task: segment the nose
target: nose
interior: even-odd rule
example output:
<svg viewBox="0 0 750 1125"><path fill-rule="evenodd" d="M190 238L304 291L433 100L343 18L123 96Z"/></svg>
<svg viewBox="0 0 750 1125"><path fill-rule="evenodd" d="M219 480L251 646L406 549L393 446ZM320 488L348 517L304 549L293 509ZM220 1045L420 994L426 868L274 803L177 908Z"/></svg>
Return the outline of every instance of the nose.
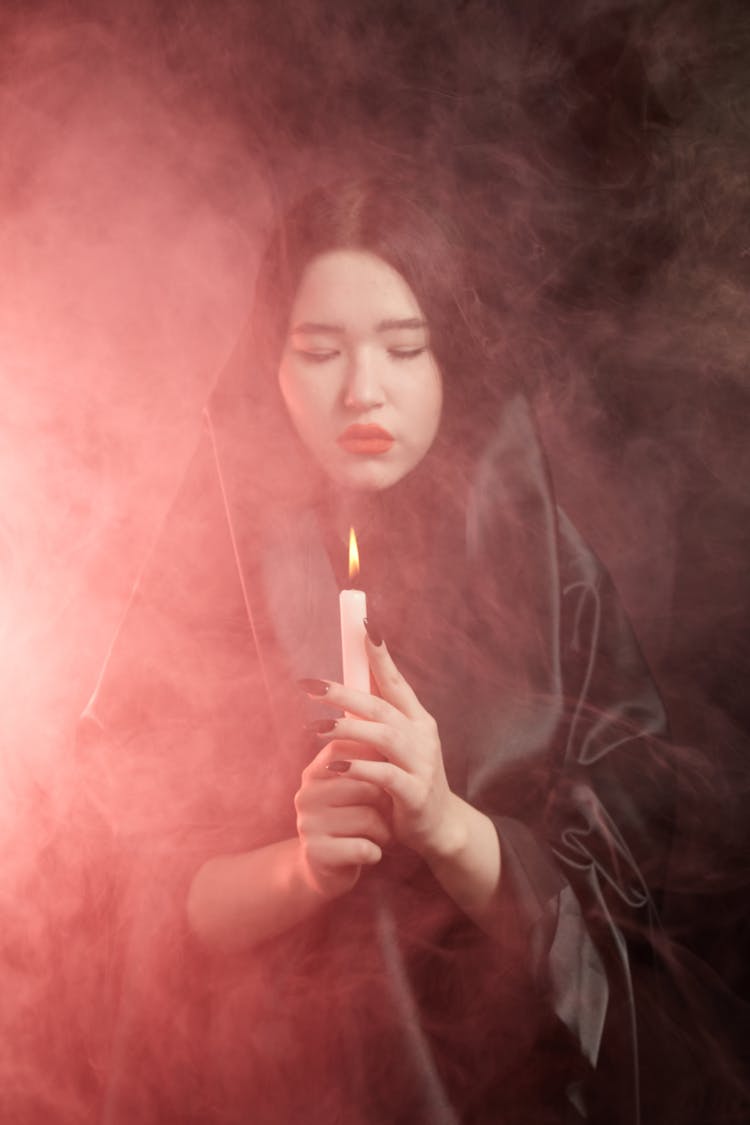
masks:
<svg viewBox="0 0 750 1125"><path fill-rule="evenodd" d="M348 365L344 390L344 404L347 409L354 411L363 411L375 408L384 403L384 392L377 357L368 349L363 348L352 354Z"/></svg>

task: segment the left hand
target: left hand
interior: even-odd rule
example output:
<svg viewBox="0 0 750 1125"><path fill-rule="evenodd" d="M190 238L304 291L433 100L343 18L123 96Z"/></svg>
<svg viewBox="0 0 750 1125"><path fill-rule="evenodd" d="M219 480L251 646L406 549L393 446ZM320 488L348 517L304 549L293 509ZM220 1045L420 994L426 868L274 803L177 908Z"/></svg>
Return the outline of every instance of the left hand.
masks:
<svg viewBox="0 0 750 1125"><path fill-rule="evenodd" d="M335 755L345 767L340 773L321 764L319 776L372 782L391 798L393 836L428 859L439 856L455 847L460 820L457 810L458 798L451 792L446 778L437 723L424 707L391 658L384 643L377 646L367 637L366 646L371 670L381 697L330 682L325 701L342 708L348 713L338 720L334 730L321 736L321 742L333 739L355 741L380 754L384 760L373 760Z"/></svg>

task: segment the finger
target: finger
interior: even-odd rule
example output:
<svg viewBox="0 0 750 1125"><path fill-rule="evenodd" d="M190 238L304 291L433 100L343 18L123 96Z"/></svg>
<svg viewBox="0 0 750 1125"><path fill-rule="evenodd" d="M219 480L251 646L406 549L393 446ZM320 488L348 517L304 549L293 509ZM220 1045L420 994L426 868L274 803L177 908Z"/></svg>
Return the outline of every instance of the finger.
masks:
<svg viewBox="0 0 750 1125"><path fill-rule="evenodd" d="M302 772L303 781L313 777L326 777L325 765L333 758L344 757L356 757L361 750L356 743L350 740L343 740L338 737L338 724L344 720L337 720L332 731L307 731L318 739L320 748Z"/></svg>
<svg viewBox="0 0 750 1125"><path fill-rule="evenodd" d="M344 737L329 745L330 755L323 764L325 769L331 760L373 758L372 754L357 752L350 754L345 750L347 746L364 746L378 752L378 757L382 757L403 769L409 769L414 763L414 756L409 729L400 729L392 725L347 716L338 721L336 731ZM401 716L400 728L404 728L407 721Z"/></svg>
<svg viewBox="0 0 750 1125"><path fill-rule="evenodd" d="M381 788L369 782L338 777L326 767L322 767L320 775L299 791L298 806L311 808L319 806L336 807L363 805L382 806L383 796Z"/></svg>
<svg viewBox="0 0 750 1125"><path fill-rule="evenodd" d="M308 861L315 866L332 868L349 866L372 865L377 864L382 857L382 850L379 845L368 839L361 837L328 837L322 836L304 844Z"/></svg>
<svg viewBox="0 0 750 1125"><path fill-rule="evenodd" d="M397 710L409 718L415 720L421 718L426 712L414 691L397 667L381 637L379 645L375 643L368 633L365 643L370 668L382 699L393 705Z"/></svg>
<svg viewBox="0 0 750 1125"><path fill-rule="evenodd" d="M320 813L301 816L298 821L297 835L310 847L318 840L329 837L338 839L343 838L366 838L383 848L392 840L392 828L371 807L363 806L358 810L346 809L333 810L336 815L331 815L332 810L328 810L328 815L324 817Z"/></svg>
<svg viewBox="0 0 750 1125"><path fill-rule="evenodd" d="M379 696L349 688L334 681L326 682L325 698L327 703L340 707L345 712L375 721L394 722L399 715L415 720L427 715L416 694L398 669L383 642L376 646L370 637L366 637L366 649L371 670L379 690ZM313 683L318 681L302 681Z"/></svg>
<svg viewBox="0 0 750 1125"><path fill-rule="evenodd" d="M325 681L326 690L325 695L326 703L339 708L345 712L376 721L391 722L403 717L403 713L391 703L380 697L348 687L334 681ZM336 719L327 720L321 719L309 724L308 732L323 734L328 732L324 729L330 722L332 731L335 727ZM320 695L306 688L312 698L319 698ZM303 686L308 683L315 684L324 681L299 681Z"/></svg>
<svg viewBox="0 0 750 1125"><path fill-rule="evenodd" d="M368 781L377 786L395 801L407 808L415 807L419 786L415 779L407 772L390 761L381 762L368 760L350 760L346 768L347 779ZM339 762L334 762L331 766L338 766Z"/></svg>
<svg viewBox="0 0 750 1125"><path fill-rule="evenodd" d="M319 814L315 817L303 818L318 822L317 834L335 837L361 837L369 839L383 847L391 840L391 829L382 815L370 805L346 806L327 810L325 815ZM310 829L314 830L314 826L311 822ZM303 832L308 827L303 824Z"/></svg>

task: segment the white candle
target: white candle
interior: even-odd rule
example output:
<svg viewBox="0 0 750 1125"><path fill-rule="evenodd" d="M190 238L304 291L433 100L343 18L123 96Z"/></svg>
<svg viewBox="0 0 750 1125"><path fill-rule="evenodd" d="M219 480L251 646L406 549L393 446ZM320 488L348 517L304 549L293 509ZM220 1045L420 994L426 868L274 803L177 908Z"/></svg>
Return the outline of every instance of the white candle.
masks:
<svg viewBox="0 0 750 1125"><path fill-rule="evenodd" d="M366 597L364 591L351 588L340 591L340 613L343 679L344 685L365 692L370 692L370 672L365 646L365 632L364 621L367 614ZM349 576L352 581L359 572L359 563L356 539L353 529L350 529L349 544Z"/></svg>

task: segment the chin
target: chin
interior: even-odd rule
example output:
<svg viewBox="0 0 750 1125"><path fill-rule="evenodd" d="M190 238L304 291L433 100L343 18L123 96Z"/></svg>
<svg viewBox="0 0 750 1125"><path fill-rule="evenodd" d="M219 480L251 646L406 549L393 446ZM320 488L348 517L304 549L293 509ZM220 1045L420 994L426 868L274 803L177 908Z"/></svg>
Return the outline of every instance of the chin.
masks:
<svg viewBox="0 0 750 1125"><path fill-rule="evenodd" d="M332 479L341 487L364 492L373 492L385 490L399 482L406 473L391 466L375 464L363 464L356 466L337 467L338 471L331 472Z"/></svg>

